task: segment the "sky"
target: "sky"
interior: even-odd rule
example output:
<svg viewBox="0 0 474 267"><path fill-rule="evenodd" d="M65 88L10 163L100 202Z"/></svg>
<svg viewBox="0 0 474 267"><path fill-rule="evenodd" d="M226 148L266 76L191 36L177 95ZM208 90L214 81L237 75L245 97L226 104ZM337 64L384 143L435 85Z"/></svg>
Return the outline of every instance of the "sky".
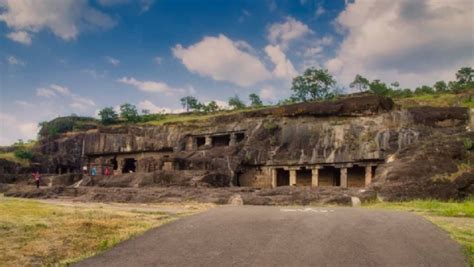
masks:
<svg viewBox="0 0 474 267"><path fill-rule="evenodd" d="M291 95L291 79L309 67L328 69L338 82L338 86L350 92L349 84L356 74L390 83L398 80L402 88L430 85L439 80L455 80L454 74L461 66L474 66L474 0L414 0L386 1L364 0L360 1L336 0L251 0L245 1L194 0L0 0L0 145L8 145L19 139L36 139L39 122L71 114L94 116L104 107L117 107L124 103L133 103L140 110L147 109L153 112L182 112L179 98L191 95L203 102L214 100L224 108L229 97L237 95L246 102L250 93L257 93L265 103L274 103Z"/></svg>

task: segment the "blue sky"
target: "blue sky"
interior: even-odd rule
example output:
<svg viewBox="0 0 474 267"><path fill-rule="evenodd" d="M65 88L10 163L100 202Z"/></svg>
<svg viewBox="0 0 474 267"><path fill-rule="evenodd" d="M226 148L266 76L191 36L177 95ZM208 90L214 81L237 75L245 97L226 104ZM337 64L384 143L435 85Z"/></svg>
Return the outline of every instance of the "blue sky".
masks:
<svg viewBox="0 0 474 267"><path fill-rule="evenodd" d="M267 103L273 103L290 95L291 78L300 73L307 67L327 68L336 78L340 86L346 86L358 72L371 79L381 79L387 82L399 81L402 87L412 87L423 84L432 84L439 79L454 80L454 72L462 66L473 65L474 59L473 0L441 1L340 1L334 0L260 1L74 0L0 0L0 145L6 145L20 138L25 139L35 138L38 122L73 113L94 116L99 109L108 106L116 107L125 102L133 103L140 109L148 109L154 112L180 112L179 98L191 94L203 101L217 100L223 107L229 97L236 94L246 100L249 93L258 93Z"/></svg>

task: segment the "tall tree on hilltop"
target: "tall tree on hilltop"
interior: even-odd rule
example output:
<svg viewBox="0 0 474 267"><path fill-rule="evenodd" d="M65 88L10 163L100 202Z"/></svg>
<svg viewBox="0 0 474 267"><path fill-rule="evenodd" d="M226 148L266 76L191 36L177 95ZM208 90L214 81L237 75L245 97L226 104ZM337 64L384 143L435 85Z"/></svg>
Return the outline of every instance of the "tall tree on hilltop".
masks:
<svg viewBox="0 0 474 267"><path fill-rule="evenodd" d="M254 93L253 93L249 95L249 99L251 103L251 106L254 107L261 107L263 106L263 102L262 101L258 95Z"/></svg>
<svg viewBox="0 0 474 267"><path fill-rule="evenodd" d="M124 119L125 121L130 122L138 122L139 120L139 115L136 106L128 103L125 103L120 106L120 117Z"/></svg>
<svg viewBox="0 0 474 267"><path fill-rule="evenodd" d="M239 95L232 96L234 97L229 98L228 102L229 106L233 107L233 109L242 109L246 107L246 106L243 102L238 96Z"/></svg>
<svg viewBox="0 0 474 267"><path fill-rule="evenodd" d="M474 69L470 67L464 67L457 71L456 76L457 82L461 84L461 85L465 85L473 82L474 80Z"/></svg>
<svg viewBox="0 0 474 267"><path fill-rule="evenodd" d="M359 90L361 92L367 90L367 89L369 86L369 80L358 74L355 77L353 82L349 84L350 88L355 88Z"/></svg>
<svg viewBox="0 0 474 267"><path fill-rule="evenodd" d="M99 116L102 123L102 124L107 125L113 124L117 122L118 120L118 115L114 110L112 107L107 107L99 111Z"/></svg>
<svg viewBox="0 0 474 267"><path fill-rule="evenodd" d="M298 76L293 79L292 84L291 90L294 92L293 97L301 101L325 100L330 98L334 95L331 92L332 87L336 84L336 82L326 69L322 69L308 68L302 75Z"/></svg>
<svg viewBox="0 0 474 267"><path fill-rule="evenodd" d="M187 96L180 99L181 104L186 110L188 112L191 110L198 109L200 108L200 104L196 98L192 96Z"/></svg>

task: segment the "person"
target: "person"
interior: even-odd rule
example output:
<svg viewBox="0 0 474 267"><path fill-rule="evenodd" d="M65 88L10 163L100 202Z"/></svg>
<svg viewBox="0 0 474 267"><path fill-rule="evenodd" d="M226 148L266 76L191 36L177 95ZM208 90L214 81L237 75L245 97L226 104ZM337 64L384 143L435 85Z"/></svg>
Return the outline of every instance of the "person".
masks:
<svg viewBox="0 0 474 267"><path fill-rule="evenodd" d="M104 172L105 176L110 176L110 170L108 166L106 167Z"/></svg>
<svg viewBox="0 0 474 267"><path fill-rule="evenodd" d="M41 177L38 171L35 171L37 172L32 174L34 178L36 185L37 189L39 189L40 185L40 181Z"/></svg>
<svg viewBox="0 0 474 267"><path fill-rule="evenodd" d="M84 174L88 174L88 169L87 165L84 165L83 168L83 172Z"/></svg>
<svg viewBox="0 0 474 267"><path fill-rule="evenodd" d="M96 167L92 167L91 170L91 174L92 176L96 176L97 172Z"/></svg>

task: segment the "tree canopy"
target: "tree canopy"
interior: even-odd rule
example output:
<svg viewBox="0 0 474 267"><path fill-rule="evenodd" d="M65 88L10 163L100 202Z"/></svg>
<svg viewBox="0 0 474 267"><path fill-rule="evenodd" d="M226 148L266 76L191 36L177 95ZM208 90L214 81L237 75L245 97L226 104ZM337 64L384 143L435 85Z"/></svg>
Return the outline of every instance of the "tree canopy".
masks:
<svg viewBox="0 0 474 267"><path fill-rule="evenodd" d="M102 124L107 125L113 124L117 122L118 120L118 115L114 110L112 107L107 107L98 112L100 113L98 114L102 123Z"/></svg>
<svg viewBox="0 0 474 267"><path fill-rule="evenodd" d="M120 117L126 121L127 122L138 122L140 119L136 106L128 103L125 103L120 106Z"/></svg>
<svg viewBox="0 0 474 267"><path fill-rule="evenodd" d="M308 68L302 75L298 76L293 79L292 84L291 90L294 92L293 97L301 101L305 101L324 100L332 98L333 95L331 91L332 87L337 83L332 76L326 69L322 69Z"/></svg>
<svg viewBox="0 0 474 267"><path fill-rule="evenodd" d="M261 107L263 106L263 102L262 101L258 95L254 93L252 93L249 95L249 99L251 103L252 108L253 107Z"/></svg>
<svg viewBox="0 0 474 267"><path fill-rule="evenodd" d="M357 89L361 92L367 90L367 89L369 86L369 80L358 74L355 77L353 82L349 85L351 89L352 88L356 88Z"/></svg>
<svg viewBox="0 0 474 267"><path fill-rule="evenodd" d="M242 109L246 107L242 100L241 101L238 95L236 95L230 98L229 98L228 102L229 106L233 107L233 109Z"/></svg>

